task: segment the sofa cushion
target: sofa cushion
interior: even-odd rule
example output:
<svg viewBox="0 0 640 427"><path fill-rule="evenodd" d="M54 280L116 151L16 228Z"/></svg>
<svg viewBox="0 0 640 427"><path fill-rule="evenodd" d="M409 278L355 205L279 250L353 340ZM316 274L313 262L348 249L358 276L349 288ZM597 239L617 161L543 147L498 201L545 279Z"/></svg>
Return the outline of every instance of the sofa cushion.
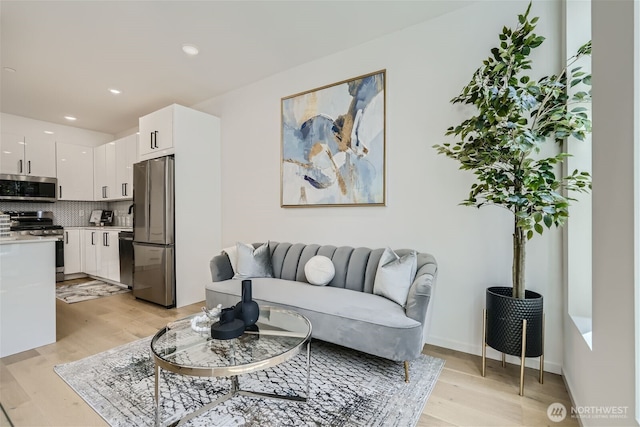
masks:
<svg viewBox="0 0 640 427"><path fill-rule="evenodd" d="M237 269L237 245L235 245L225 248L224 248L222 252L224 253L228 256L232 269L233 270L234 274Z"/></svg>
<svg viewBox="0 0 640 427"><path fill-rule="evenodd" d="M377 325L394 328L410 328L419 327L420 323L406 316L404 309L393 301L377 295L326 286L315 286L305 283L272 278L252 279L252 295L254 300L258 300L275 305L287 305L340 317L349 320L356 320ZM224 295L234 296L231 301L219 301L215 303L230 304L241 296L241 282L237 280L227 280L220 282L211 282L206 285L206 289Z"/></svg>
<svg viewBox="0 0 640 427"><path fill-rule="evenodd" d="M331 260L327 257L320 255L316 255L311 258L305 263L304 270L306 279L310 284L323 286L328 284L333 278L335 274L335 269Z"/></svg>
<svg viewBox="0 0 640 427"><path fill-rule="evenodd" d="M237 266L235 270L234 278L239 279L244 279L262 277L273 277L273 270L271 260L271 256L268 242L254 249L253 245L237 242Z"/></svg>
<svg viewBox="0 0 640 427"><path fill-rule="evenodd" d="M373 293L387 298L403 307L406 305L408 293L416 273L417 259L416 251L412 251L407 254L400 257L390 248L386 248L380 259L374 283Z"/></svg>

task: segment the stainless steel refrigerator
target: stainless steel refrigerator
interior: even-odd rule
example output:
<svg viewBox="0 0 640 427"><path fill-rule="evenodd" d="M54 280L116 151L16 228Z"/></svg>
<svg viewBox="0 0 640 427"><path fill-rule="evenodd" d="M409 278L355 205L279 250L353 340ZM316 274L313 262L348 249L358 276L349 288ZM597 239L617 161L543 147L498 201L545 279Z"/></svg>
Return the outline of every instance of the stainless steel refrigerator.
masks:
<svg viewBox="0 0 640 427"><path fill-rule="evenodd" d="M137 298L168 307L174 307L176 303L175 290L174 208L174 156L166 156L134 164L133 200L134 208L134 233L133 246L134 252L133 295Z"/></svg>

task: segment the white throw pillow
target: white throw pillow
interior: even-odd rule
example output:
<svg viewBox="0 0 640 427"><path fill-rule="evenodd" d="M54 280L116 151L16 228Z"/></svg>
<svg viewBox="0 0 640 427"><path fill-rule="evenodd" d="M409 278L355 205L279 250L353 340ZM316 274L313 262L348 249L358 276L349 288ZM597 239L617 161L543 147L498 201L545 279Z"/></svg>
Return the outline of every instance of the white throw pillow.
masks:
<svg viewBox="0 0 640 427"><path fill-rule="evenodd" d="M236 246L237 248L237 268L233 277L235 279L243 279L267 277L270 278L274 277L273 272L269 243L267 242L254 249L253 245L238 242Z"/></svg>
<svg viewBox="0 0 640 427"><path fill-rule="evenodd" d="M237 247L235 244L234 246L226 248L223 249L223 253L226 253L230 261L232 268L232 272L236 273L235 272L237 269Z"/></svg>
<svg viewBox="0 0 640 427"><path fill-rule="evenodd" d="M305 265L304 270L307 280L310 284L322 286L327 285L332 280L335 275L335 268L332 262L327 256L317 255L309 259Z"/></svg>
<svg viewBox="0 0 640 427"><path fill-rule="evenodd" d="M404 307L406 303L409 290L415 277L417 266L417 253L413 251L401 257L399 257L391 248L386 248L379 262L374 282L373 293L389 299Z"/></svg>

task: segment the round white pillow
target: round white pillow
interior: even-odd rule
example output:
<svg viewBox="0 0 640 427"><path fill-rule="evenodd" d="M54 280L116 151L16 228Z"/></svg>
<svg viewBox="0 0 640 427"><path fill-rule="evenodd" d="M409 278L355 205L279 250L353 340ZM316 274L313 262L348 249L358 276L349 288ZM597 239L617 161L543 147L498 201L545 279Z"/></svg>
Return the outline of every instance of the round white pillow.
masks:
<svg viewBox="0 0 640 427"><path fill-rule="evenodd" d="M309 259L309 260L305 265L304 269L307 280L310 284L323 286L328 284L333 278L335 274L335 268L331 260L327 256L316 255Z"/></svg>

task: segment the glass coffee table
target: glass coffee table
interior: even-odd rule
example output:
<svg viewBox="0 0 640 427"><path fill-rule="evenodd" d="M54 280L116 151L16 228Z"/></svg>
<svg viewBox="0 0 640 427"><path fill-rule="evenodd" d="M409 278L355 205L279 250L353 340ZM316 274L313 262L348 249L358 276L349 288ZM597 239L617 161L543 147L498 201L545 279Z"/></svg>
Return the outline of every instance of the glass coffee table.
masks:
<svg viewBox="0 0 640 427"><path fill-rule="evenodd" d="M198 314L171 323L157 333L151 341L151 350L155 365L155 383L156 425L160 424L159 379L160 368L182 375L209 377L231 377L231 386L229 392L203 407L181 419L176 425L184 423L236 395L275 398L302 402L306 402L309 394L311 324L307 318L293 311L269 306L260 306L260 314L254 331L247 331L238 338L227 340L212 339L210 335L210 327L213 322L208 320L198 324L194 331L191 320ZM238 376L272 367L284 362L299 354L306 345L306 396L287 396L240 389Z"/></svg>

